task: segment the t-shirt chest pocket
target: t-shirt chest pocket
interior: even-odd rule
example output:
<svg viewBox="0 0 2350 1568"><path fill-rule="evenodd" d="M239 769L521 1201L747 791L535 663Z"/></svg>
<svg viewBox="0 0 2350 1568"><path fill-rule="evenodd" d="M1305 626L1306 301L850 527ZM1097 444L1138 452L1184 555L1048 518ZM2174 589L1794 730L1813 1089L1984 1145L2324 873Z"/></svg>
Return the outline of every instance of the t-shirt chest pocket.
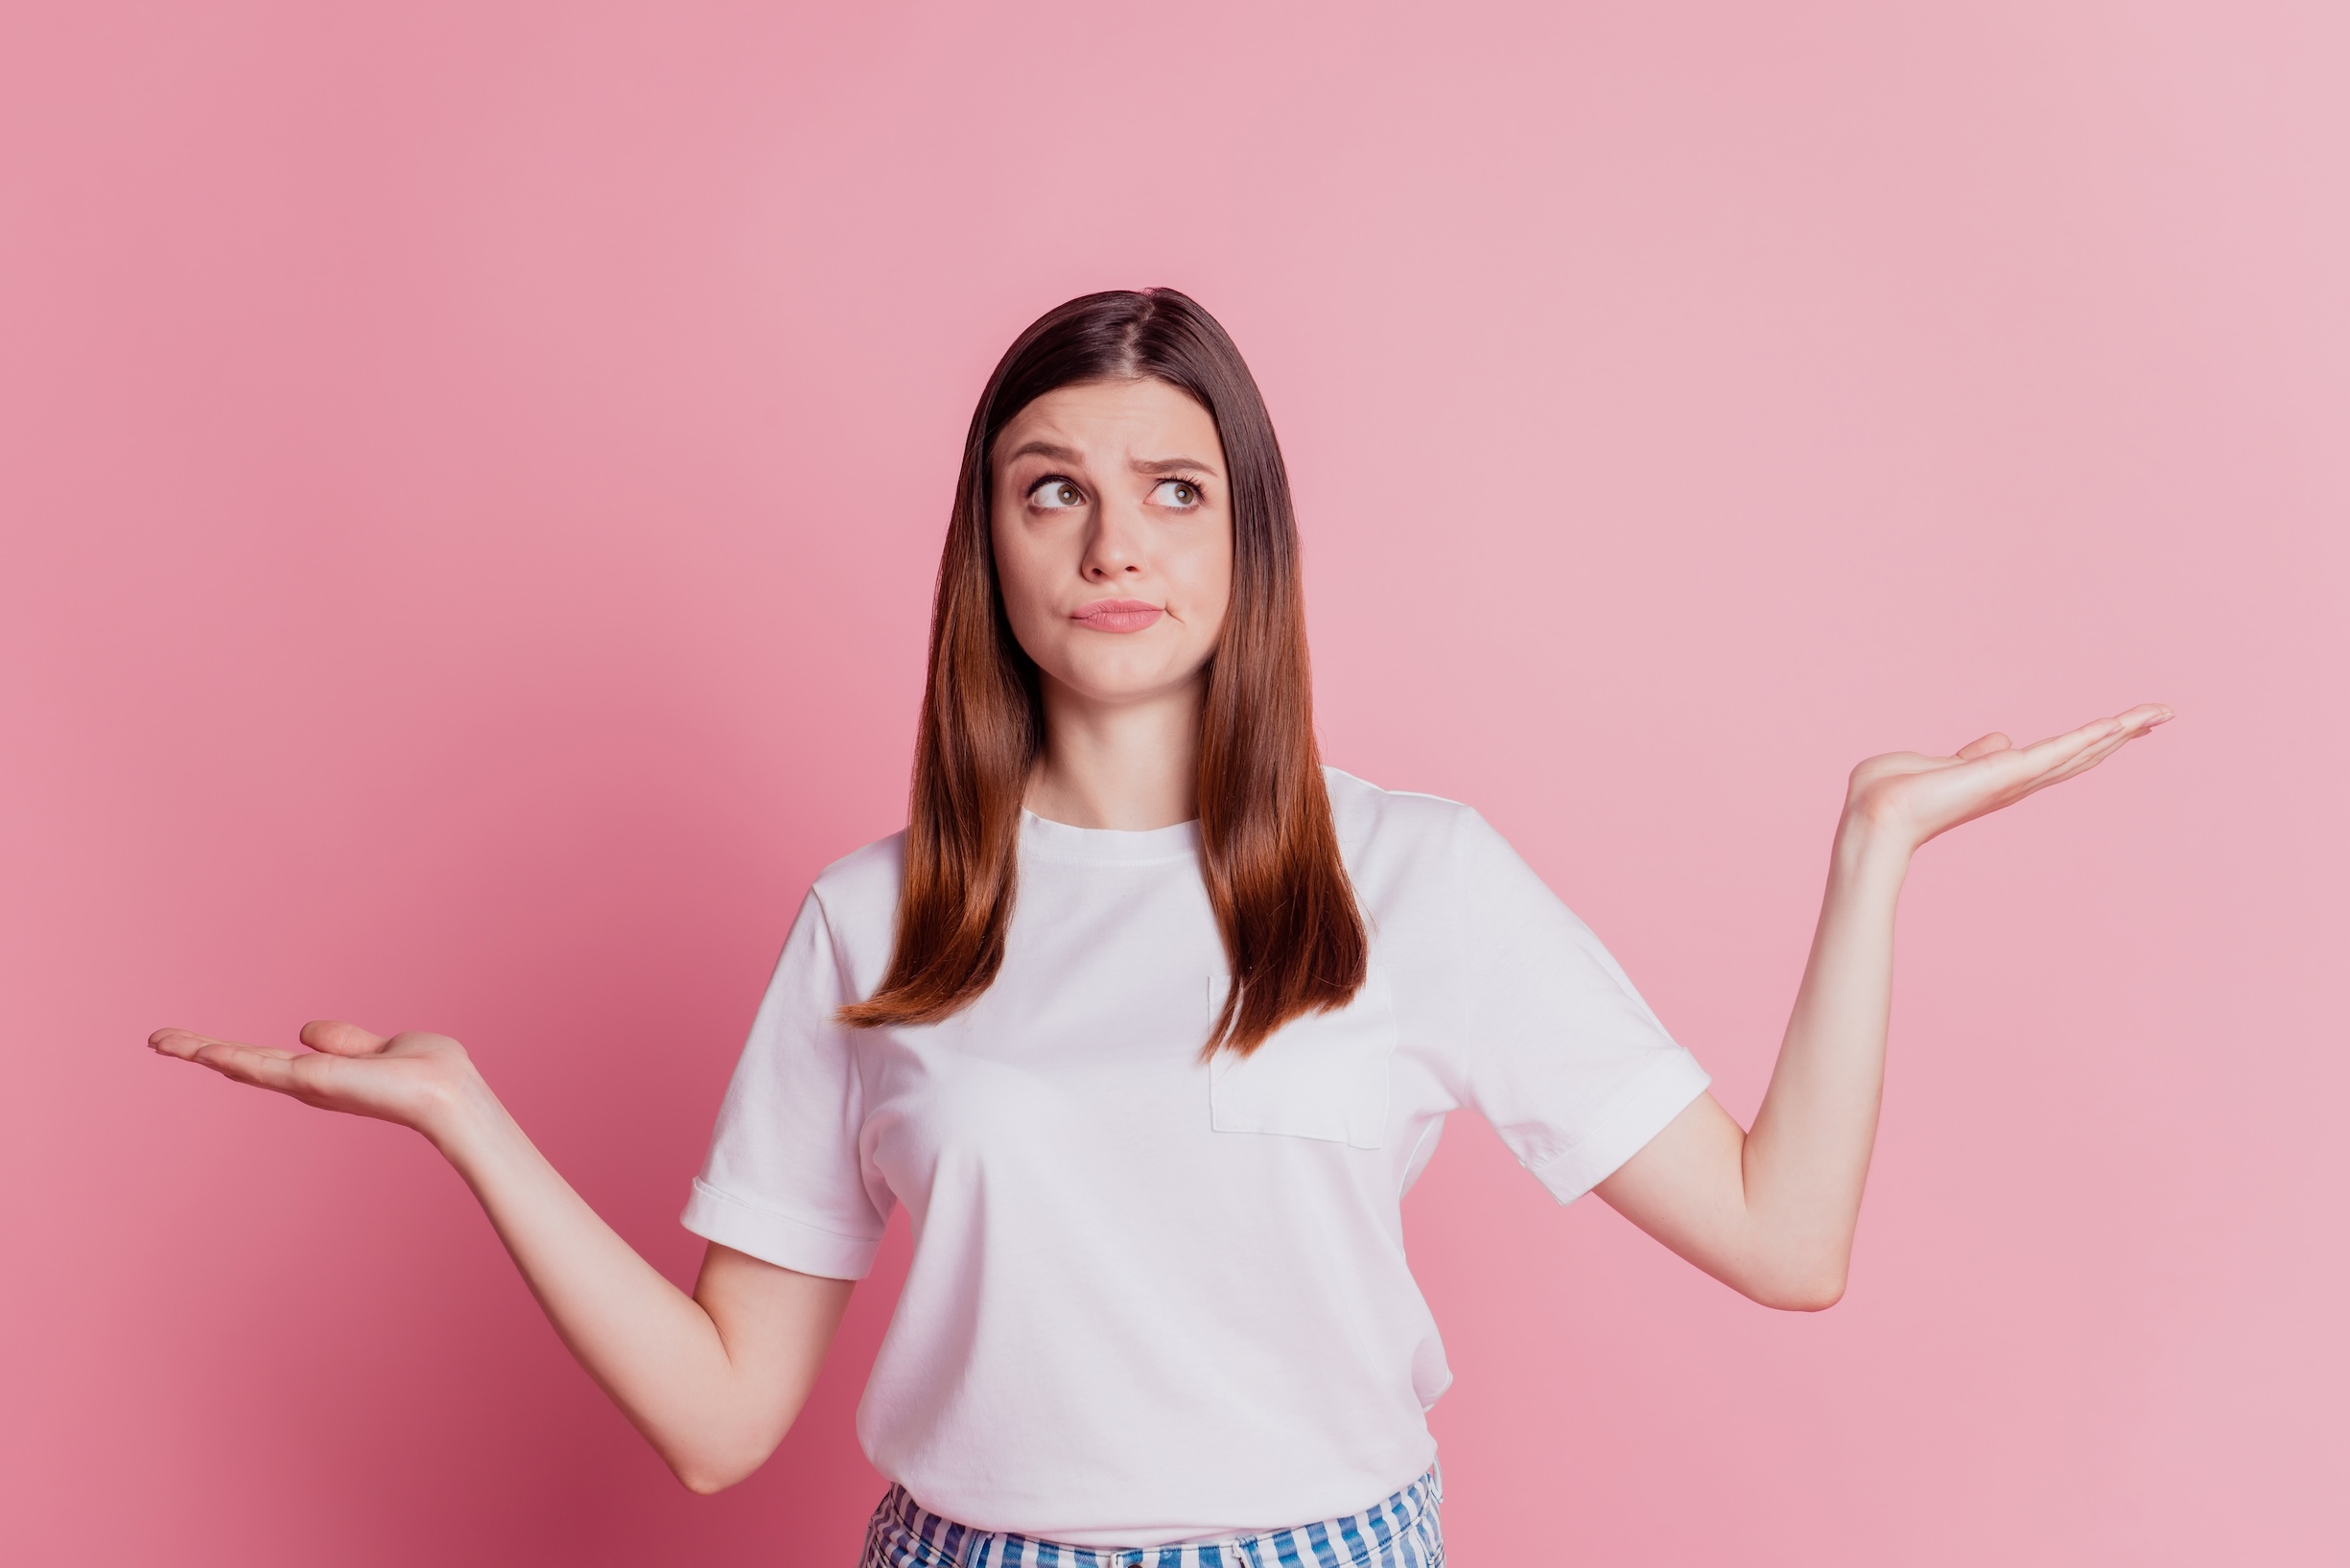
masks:
<svg viewBox="0 0 2350 1568"><path fill-rule="evenodd" d="M1284 1025L1246 1058L1219 1050L1211 1062L1210 1125L1217 1133L1283 1135L1338 1142L1361 1149L1381 1148L1388 1115L1390 1061L1398 1036L1392 992L1381 970L1374 965L1357 995L1344 1009L1306 1015ZM1231 984L1228 976L1212 975L1208 980L1208 1019L1211 1027Z"/></svg>

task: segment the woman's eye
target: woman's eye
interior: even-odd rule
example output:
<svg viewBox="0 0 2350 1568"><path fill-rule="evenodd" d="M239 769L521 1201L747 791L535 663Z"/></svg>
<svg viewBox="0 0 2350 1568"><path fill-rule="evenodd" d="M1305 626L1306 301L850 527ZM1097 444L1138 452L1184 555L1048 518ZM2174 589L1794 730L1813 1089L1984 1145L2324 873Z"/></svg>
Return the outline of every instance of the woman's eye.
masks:
<svg viewBox="0 0 2350 1568"><path fill-rule="evenodd" d="M1029 498L1031 504L1046 509L1067 509L1083 505L1083 495L1073 483L1064 480L1049 479L1039 483L1031 492Z"/></svg>
<svg viewBox="0 0 2350 1568"><path fill-rule="evenodd" d="M1202 498L1196 486L1187 480L1168 480L1163 481L1153 489L1151 500L1158 504L1181 508L1189 508L1199 504Z"/></svg>

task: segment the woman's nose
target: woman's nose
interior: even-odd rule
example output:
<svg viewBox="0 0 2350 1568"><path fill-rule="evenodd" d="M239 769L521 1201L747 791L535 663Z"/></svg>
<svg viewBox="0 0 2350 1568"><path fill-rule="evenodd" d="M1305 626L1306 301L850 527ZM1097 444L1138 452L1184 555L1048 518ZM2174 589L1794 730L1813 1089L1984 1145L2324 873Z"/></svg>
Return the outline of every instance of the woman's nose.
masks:
<svg viewBox="0 0 2350 1568"><path fill-rule="evenodd" d="M1106 580L1127 574L1140 573L1145 564L1139 510L1133 503L1106 500L1097 506L1089 533L1082 572L1091 580Z"/></svg>

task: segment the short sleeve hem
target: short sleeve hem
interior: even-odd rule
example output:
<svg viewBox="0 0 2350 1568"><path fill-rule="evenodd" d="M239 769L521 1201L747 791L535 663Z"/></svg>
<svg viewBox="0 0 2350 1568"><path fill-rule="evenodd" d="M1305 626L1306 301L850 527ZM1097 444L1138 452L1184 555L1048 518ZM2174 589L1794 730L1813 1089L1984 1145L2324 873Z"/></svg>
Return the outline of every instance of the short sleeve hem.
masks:
<svg viewBox="0 0 2350 1568"><path fill-rule="evenodd" d="M842 1235L752 1205L717 1189L697 1178L680 1222L691 1232L781 1267L824 1277L860 1280L871 1271L881 1239Z"/></svg>
<svg viewBox="0 0 2350 1568"><path fill-rule="evenodd" d="M1685 1049L1676 1048L1650 1062L1593 1124L1593 1130L1580 1141L1540 1164L1529 1168L1562 1205L1574 1202L1616 1171L1709 1087L1710 1077Z"/></svg>

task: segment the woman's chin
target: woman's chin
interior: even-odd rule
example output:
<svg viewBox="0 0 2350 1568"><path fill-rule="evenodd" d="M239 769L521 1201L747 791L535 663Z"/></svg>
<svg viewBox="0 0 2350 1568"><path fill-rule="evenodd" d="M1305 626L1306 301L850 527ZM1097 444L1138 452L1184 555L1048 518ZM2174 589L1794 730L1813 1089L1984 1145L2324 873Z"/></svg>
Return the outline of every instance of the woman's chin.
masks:
<svg viewBox="0 0 2350 1568"><path fill-rule="evenodd" d="M1204 667L1170 669L1157 660L1088 660L1046 672L1047 701L1068 707L1112 709L1145 707L1166 702L1195 703L1204 685Z"/></svg>

